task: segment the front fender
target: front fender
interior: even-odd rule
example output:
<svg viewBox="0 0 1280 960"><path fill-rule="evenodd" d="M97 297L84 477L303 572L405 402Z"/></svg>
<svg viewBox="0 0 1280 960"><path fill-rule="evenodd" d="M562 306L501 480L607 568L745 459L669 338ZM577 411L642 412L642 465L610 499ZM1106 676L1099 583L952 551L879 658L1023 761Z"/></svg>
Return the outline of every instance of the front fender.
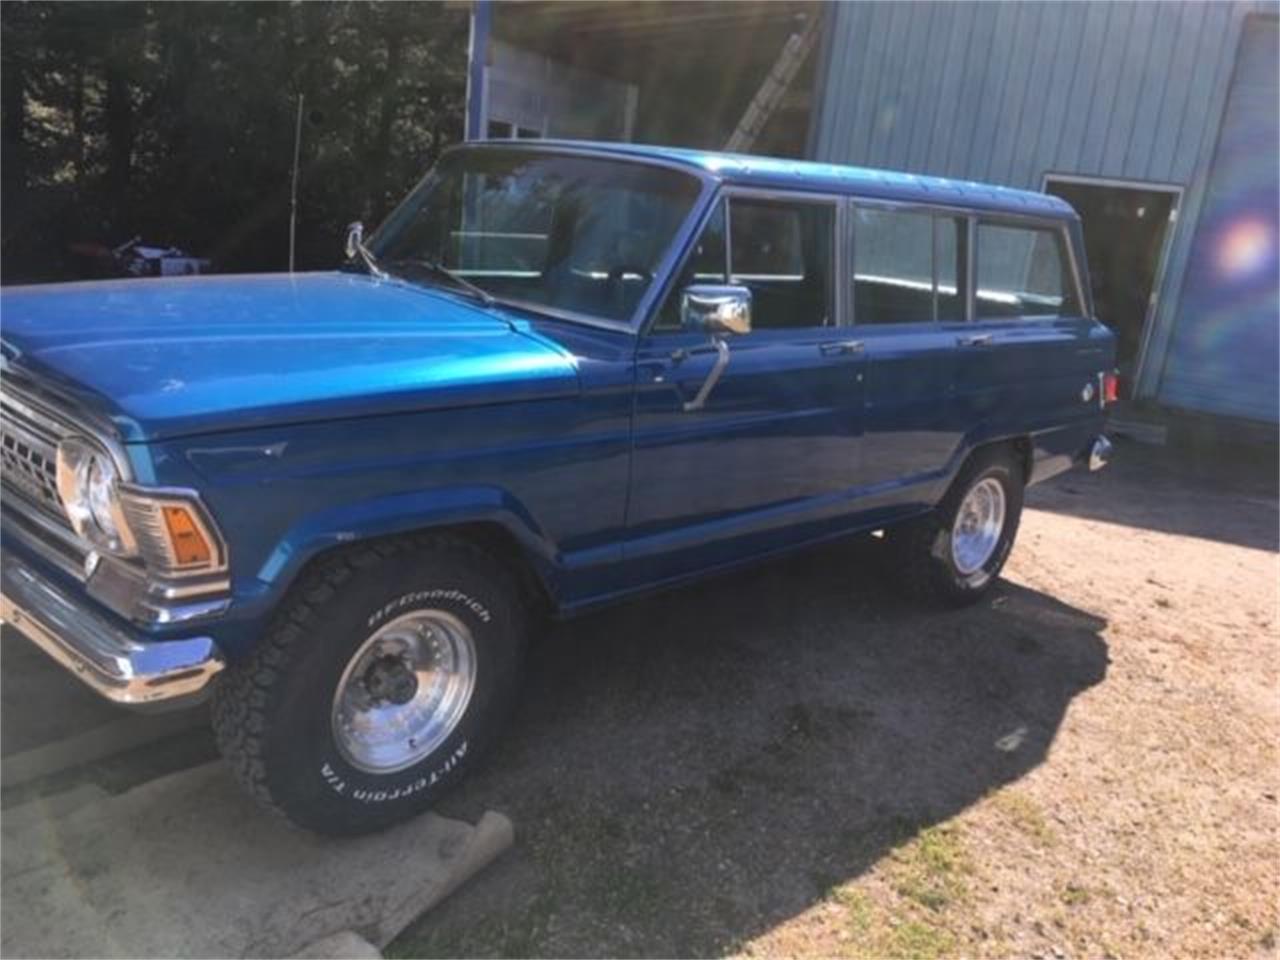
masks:
<svg viewBox="0 0 1280 960"><path fill-rule="evenodd" d="M311 560L329 549L378 538L461 524L490 523L499 525L518 543L540 579L551 590L557 565L555 545L524 506L506 490L490 485L468 485L392 494L336 506L305 516L285 533L257 572L255 577L274 595L282 594Z"/></svg>

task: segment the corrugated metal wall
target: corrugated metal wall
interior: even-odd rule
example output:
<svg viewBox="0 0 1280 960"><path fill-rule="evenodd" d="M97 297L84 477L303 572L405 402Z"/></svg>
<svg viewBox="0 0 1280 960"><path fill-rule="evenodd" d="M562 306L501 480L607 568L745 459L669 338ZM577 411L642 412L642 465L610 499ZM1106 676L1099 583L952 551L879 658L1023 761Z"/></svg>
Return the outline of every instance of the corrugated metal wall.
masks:
<svg viewBox="0 0 1280 960"><path fill-rule="evenodd" d="M1178 306L1182 280L1232 74L1243 19L1251 12L1277 13L1280 6L1273 2L1084 3L895 2L834 4L825 80L821 82L813 149L817 159L987 181L1040 190L1044 175L1052 172L1178 184L1185 190L1139 381L1139 395L1155 396Z"/></svg>
<svg viewBox="0 0 1280 960"><path fill-rule="evenodd" d="M1280 272L1280 187L1277 183L1280 158L1280 30L1274 17L1247 18L1188 262L1177 315L1160 381L1159 398L1172 406L1258 420L1276 421L1280 405L1280 291L1276 275Z"/></svg>

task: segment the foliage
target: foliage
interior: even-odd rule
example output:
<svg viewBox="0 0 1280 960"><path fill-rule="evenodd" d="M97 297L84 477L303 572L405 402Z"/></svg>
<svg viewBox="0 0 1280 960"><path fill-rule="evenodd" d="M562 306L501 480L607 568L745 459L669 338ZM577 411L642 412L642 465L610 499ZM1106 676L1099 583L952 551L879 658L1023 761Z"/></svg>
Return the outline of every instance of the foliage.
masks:
<svg viewBox="0 0 1280 960"><path fill-rule="evenodd" d="M0 131L3 223L0 232L0 274L5 282L77 276L78 268L67 247L79 241L117 245L134 236L212 258L220 271L278 270L287 267L290 182L298 95L305 97L298 203L298 267L304 269L335 264L346 222L359 218L375 223L421 175L444 146L461 137L465 90L467 22L466 7L424 2L85 2L0 4Z"/></svg>

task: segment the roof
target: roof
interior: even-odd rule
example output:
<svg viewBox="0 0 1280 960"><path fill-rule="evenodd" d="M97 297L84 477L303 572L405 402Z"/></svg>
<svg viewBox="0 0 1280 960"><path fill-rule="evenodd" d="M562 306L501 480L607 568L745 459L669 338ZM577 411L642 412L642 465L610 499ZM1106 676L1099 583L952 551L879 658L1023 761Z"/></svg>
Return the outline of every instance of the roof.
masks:
<svg viewBox="0 0 1280 960"><path fill-rule="evenodd" d="M885 170L798 160L629 143L558 140L520 140L516 141L484 141L485 145L509 143L524 148L553 148L587 150L634 159L645 159L677 164L709 174L725 183L755 187L857 194L883 199L951 205L988 211L1075 219L1076 213L1066 201L1047 194L970 181L956 180Z"/></svg>

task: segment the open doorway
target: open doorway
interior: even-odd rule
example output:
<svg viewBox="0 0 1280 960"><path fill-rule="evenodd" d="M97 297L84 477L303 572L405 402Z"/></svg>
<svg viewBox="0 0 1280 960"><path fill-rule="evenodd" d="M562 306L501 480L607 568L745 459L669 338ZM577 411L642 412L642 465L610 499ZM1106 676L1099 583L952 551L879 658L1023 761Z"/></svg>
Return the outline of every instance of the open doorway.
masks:
<svg viewBox="0 0 1280 960"><path fill-rule="evenodd" d="M1129 396L1141 363L1147 328L1154 306L1182 188L1139 182L1050 174L1044 178L1044 191L1068 201L1081 216L1096 316L1115 332L1122 390Z"/></svg>

